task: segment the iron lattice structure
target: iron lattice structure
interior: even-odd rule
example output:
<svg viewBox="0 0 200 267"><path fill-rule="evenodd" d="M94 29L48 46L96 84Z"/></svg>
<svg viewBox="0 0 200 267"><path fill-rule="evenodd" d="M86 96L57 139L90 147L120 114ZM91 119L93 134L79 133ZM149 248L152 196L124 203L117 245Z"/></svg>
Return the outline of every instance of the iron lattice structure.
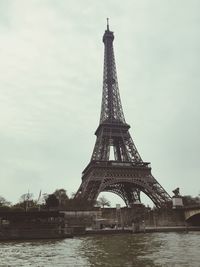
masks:
<svg viewBox="0 0 200 267"><path fill-rule="evenodd" d="M107 28L103 36L104 49L104 63L103 88L101 112L99 125L95 133L96 137L96 141L90 162L84 170L82 174L82 182L74 198L80 198L88 200L95 201L101 192L112 192L118 195L123 199L127 206L140 202L140 191L144 192L154 203L158 207L160 207L171 201L171 198L168 194L152 175L150 164L143 161L137 150L129 132L130 126L126 123L122 107L119 91L114 53L113 45L114 35L107 23ZM111 160L111 153L112 152L113 157Z"/></svg>

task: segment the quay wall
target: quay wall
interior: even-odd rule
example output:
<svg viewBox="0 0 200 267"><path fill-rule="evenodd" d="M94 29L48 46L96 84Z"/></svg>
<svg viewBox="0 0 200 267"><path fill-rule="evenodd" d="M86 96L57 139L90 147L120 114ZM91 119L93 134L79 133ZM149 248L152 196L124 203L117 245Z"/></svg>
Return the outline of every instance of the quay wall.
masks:
<svg viewBox="0 0 200 267"><path fill-rule="evenodd" d="M185 220L184 211L183 209L159 209L157 210L152 210L146 213L145 214L145 225L148 226L158 227L167 226L185 226L186 224Z"/></svg>
<svg viewBox="0 0 200 267"><path fill-rule="evenodd" d="M185 226L185 221L184 210L182 209L155 209L151 210L142 206L140 207L126 208L122 208L118 211L114 208L106 208L102 209L102 217L107 219L112 220L123 226L130 226L133 224L131 223L139 222L137 223L142 222L147 226L152 227L173 226Z"/></svg>

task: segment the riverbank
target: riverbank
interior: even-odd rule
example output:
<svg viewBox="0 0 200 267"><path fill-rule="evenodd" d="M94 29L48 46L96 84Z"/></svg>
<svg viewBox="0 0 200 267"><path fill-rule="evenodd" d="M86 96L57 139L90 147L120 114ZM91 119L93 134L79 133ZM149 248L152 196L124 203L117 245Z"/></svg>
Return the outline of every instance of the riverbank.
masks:
<svg viewBox="0 0 200 267"><path fill-rule="evenodd" d="M153 233L160 232L158 233L167 232L183 232L196 231L200 231L200 226L176 226L172 227L144 227L146 228L135 232L133 228L115 229L108 229L110 228L102 229L86 229L85 234L86 235L100 234L101 235L113 234L136 233Z"/></svg>
<svg viewBox="0 0 200 267"><path fill-rule="evenodd" d="M0 240L17 240L40 239L62 239L70 237L73 237L73 228L68 226L65 221L64 214L57 211L47 211L25 212L15 212L0 212Z"/></svg>
<svg viewBox="0 0 200 267"><path fill-rule="evenodd" d="M76 231L71 233L59 235L45 235L40 233L39 235L35 235L36 230L35 230L33 235L32 231L24 236L1 236L0 234L0 242L2 241L25 240L32 240L36 239L40 240L51 239L51 240L56 239L60 239L71 238L81 236L86 236L84 237L95 235L105 235L128 234L149 233L176 233L185 232L185 233L189 232L200 231L200 226L186 226L182 227L178 226L173 226L175 227L145 227L145 229L136 231L132 228L131 227L122 229L123 228L113 229L108 228L102 229L85 229L85 231Z"/></svg>

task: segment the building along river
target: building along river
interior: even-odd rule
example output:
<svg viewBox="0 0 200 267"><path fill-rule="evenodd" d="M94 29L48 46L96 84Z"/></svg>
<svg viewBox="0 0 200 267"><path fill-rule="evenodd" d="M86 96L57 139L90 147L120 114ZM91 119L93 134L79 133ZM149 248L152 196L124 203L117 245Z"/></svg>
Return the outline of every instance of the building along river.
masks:
<svg viewBox="0 0 200 267"><path fill-rule="evenodd" d="M44 267L52 266L71 267L79 266L84 267L97 267L150 267L154 266L171 267L200 267L200 232L190 232L188 233L160 233L105 235L97 235L80 237L76 237L71 239L53 240L19 241L0 242L0 267L14 266L19 267L29 266Z"/></svg>

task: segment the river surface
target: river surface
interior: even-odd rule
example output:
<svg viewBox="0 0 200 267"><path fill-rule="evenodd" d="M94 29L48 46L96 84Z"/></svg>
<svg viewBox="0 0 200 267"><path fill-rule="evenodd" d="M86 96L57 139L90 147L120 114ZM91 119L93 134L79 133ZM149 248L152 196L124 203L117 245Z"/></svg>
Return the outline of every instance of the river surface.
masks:
<svg viewBox="0 0 200 267"><path fill-rule="evenodd" d="M82 237L76 237L72 239L56 240L43 240L19 242L0 242L0 267L12 266L19 267L29 266L44 267L55 266L72 267L76 266L87 267L147 267L157 266L168 267L200 267L200 232L191 232L189 233L157 233L135 234L105 235L107 236L97 235Z"/></svg>

